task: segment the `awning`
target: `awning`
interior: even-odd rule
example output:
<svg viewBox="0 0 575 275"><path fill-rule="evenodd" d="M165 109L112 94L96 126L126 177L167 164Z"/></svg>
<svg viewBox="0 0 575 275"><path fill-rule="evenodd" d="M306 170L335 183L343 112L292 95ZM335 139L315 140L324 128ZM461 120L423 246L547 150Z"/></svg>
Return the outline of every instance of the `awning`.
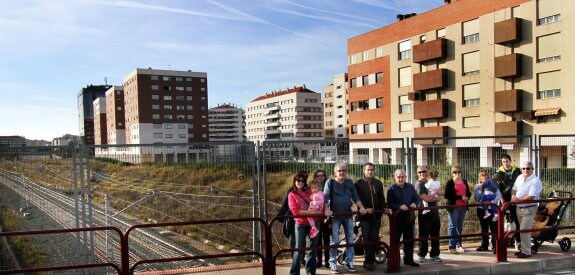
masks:
<svg viewBox="0 0 575 275"><path fill-rule="evenodd" d="M546 108L542 109L538 109L535 111L534 116L538 117L541 116L550 116L559 115L561 110L561 108Z"/></svg>

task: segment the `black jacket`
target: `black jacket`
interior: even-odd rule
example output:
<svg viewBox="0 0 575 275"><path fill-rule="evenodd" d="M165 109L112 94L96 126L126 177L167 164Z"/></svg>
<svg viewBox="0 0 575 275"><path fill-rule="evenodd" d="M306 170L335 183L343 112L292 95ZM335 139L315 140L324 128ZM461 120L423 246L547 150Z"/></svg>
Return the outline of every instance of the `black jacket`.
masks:
<svg viewBox="0 0 575 275"><path fill-rule="evenodd" d="M371 184L373 187L373 201L372 198L372 192L369 184L366 180L362 178L355 182L355 187L361 202L365 208L372 208L375 210L383 210L386 204L385 199L383 192L383 184L378 180L374 178L371 180ZM381 219L383 212L382 211L372 214L374 215L368 214L358 216L360 220L373 220L374 218Z"/></svg>
<svg viewBox="0 0 575 275"><path fill-rule="evenodd" d="M455 201L458 199L462 199L462 196L456 195L455 184L452 178L446 182L445 190L445 194L444 195L447 201L447 205L455 205ZM471 192L468 184L466 180L462 179L466 187L466 197L471 198Z"/></svg>

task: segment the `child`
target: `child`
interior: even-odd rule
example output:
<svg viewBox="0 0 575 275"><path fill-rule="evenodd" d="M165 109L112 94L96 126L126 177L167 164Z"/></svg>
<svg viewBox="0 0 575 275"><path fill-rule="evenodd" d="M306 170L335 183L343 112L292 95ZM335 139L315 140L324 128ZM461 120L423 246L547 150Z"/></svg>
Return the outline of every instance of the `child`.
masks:
<svg viewBox="0 0 575 275"><path fill-rule="evenodd" d="M493 175L492 179L488 179L482 182L481 180L479 183L480 187L480 191L483 192L480 203L488 202L497 203L499 200L497 193L499 189L498 183L501 181L501 176L497 173ZM498 212L496 206L483 206L483 209L486 210L483 219L486 219L493 214L493 221L497 221L498 217Z"/></svg>
<svg viewBox="0 0 575 275"><path fill-rule="evenodd" d="M440 188L440 183L437 179L438 175L438 171L430 171L429 174L431 178L431 179L426 182L425 185L426 189L428 190L429 194L430 195L436 198L440 196L438 193ZM423 201L423 205L424 207L428 207L428 202L421 200ZM426 214L430 212L432 210L423 210L422 214Z"/></svg>
<svg viewBox="0 0 575 275"><path fill-rule="evenodd" d="M315 181L310 182L309 185L311 189L312 193L310 197L311 200L309 204L309 210L314 210L319 211L323 213L324 201L324 193L321 191L319 191L320 185L319 181ZM311 227L310 234L310 238L316 237L319 232L319 229L315 227L315 223L316 217L308 217L308 221Z"/></svg>

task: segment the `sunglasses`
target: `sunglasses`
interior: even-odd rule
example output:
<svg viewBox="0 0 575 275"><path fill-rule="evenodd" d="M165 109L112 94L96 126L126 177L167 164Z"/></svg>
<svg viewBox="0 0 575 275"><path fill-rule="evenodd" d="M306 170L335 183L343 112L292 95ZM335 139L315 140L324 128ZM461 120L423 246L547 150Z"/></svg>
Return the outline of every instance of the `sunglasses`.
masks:
<svg viewBox="0 0 575 275"><path fill-rule="evenodd" d="M427 173L427 171L419 171L416 173L420 174L423 173Z"/></svg>
<svg viewBox="0 0 575 275"><path fill-rule="evenodd" d="M339 172L346 172L346 170L344 169L342 170L336 170Z"/></svg>
<svg viewBox="0 0 575 275"><path fill-rule="evenodd" d="M452 174L459 174L462 172L460 171L453 171Z"/></svg>
<svg viewBox="0 0 575 275"><path fill-rule="evenodd" d="M524 170L530 170L533 168L529 167L524 167L520 169Z"/></svg>
<svg viewBox="0 0 575 275"><path fill-rule="evenodd" d="M302 179L297 179L296 182L304 182L304 180Z"/></svg>

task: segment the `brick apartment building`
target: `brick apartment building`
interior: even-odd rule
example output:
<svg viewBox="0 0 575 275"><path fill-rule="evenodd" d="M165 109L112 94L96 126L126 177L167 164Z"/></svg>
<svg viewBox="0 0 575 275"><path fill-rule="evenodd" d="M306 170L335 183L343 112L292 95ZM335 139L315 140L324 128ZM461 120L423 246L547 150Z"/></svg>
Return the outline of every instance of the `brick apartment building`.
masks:
<svg viewBox="0 0 575 275"><path fill-rule="evenodd" d="M575 85L574 68L575 55L567 50L575 33L574 23L575 6L566 0L446 0L444 6L419 14L399 14L395 23L349 39L348 44L349 109L350 139L375 138L438 138L438 142L445 142L447 137L561 134L572 132L572 117L575 107L565 102L575 102L575 96L572 89ZM383 142L379 144L351 144L351 154L366 154L372 161L383 162L396 153ZM493 151L479 152L479 148L471 148L482 155L481 165L488 165L500 152ZM573 145L555 144L547 148L571 152ZM426 154L425 144L418 148L418 159L424 159ZM515 159L524 158L527 153L510 150ZM516 143L514 139L489 141L493 143ZM567 160L555 159L548 162L563 166ZM465 144L454 144L454 147L465 147Z"/></svg>

